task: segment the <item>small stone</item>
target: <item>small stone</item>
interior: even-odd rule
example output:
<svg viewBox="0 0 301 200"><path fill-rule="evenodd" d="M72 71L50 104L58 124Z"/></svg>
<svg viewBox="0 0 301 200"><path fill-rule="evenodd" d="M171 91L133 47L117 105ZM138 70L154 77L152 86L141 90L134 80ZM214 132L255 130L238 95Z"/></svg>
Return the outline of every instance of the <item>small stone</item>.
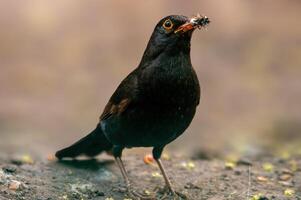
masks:
<svg viewBox="0 0 301 200"><path fill-rule="evenodd" d="M67 200L68 200L68 196L66 195L64 195L63 194L62 199Z"/></svg>
<svg viewBox="0 0 301 200"><path fill-rule="evenodd" d="M161 178L163 176L158 172L153 172L152 175L154 177Z"/></svg>
<svg viewBox="0 0 301 200"><path fill-rule="evenodd" d="M120 193L124 193L128 190L124 187L120 187L117 189L113 189L113 191L120 192Z"/></svg>
<svg viewBox="0 0 301 200"><path fill-rule="evenodd" d="M270 172L274 171L274 165L270 163L264 163L262 166L265 171Z"/></svg>
<svg viewBox="0 0 301 200"><path fill-rule="evenodd" d="M191 169L195 168L195 164L194 163L190 161L191 162L188 162L187 166L190 170Z"/></svg>
<svg viewBox="0 0 301 200"><path fill-rule="evenodd" d="M269 199L261 194L255 194L257 195L253 195L250 200L269 200Z"/></svg>
<svg viewBox="0 0 301 200"><path fill-rule="evenodd" d="M287 169L283 169L282 172L284 174L294 175L293 174L293 172L291 170Z"/></svg>
<svg viewBox="0 0 301 200"><path fill-rule="evenodd" d="M213 154L208 152L209 151L199 150L192 155L192 159L197 160L210 160L216 157L218 157L218 155L214 155L214 152Z"/></svg>
<svg viewBox="0 0 301 200"><path fill-rule="evenodd" d="M12 180L9 184L8 188L11 190L15 191L19 189L21 185L21 182L14 180Z"/></svg>
<svg viewBox="0 0 301 200"><path fill-rule="evenodd" d="M277 182L284 186L288 187L292 187L293 185L294 184L290 181L279 181Z"/></svg>
<svg viewBox="0 0 301 200"><path fill-rule="evenodd" d="M234 162L225 162L225 168L229 170L231 170L235 168L236 167L236 163Z"/></svg>
<svg viewBox="0 0 301 200"><path fill-rule="evenodd" d="M105 195L104 192L102 192L97 190L95 191L94 192L95 196L104 196Z"/></svg>
<svg viewBox="0 0 301 200"><path fill-rule="evenodd" d="M4 177L5 177L5 176L4 172L0 169L0 179Z"/></svg>
<svg viewBox="0 0 301 200"><path fill-rule="evenodd" d="M23 158L21 158L23 163L28 164L33 164L34 162L33 158L30 156L30 155L26 154L21 157Z"/></svg>
<svg viewBox="0 0 301 200"><path fill-rule="evenodd" d="M2 170L6 173L15 173L17 169L15 166L7 165L9 166L6 166L2 167Z"/></svg>
<svg viewBox="0 0 301 200"><path fill-rule="evenodd" d="M24 155L13 158L12 158L10 162L13 164L17 165L28 164L33 164L34 162L33 158L29 155L28 154L24 154Z"/></svg>
<svg viewBox="0 0 301 200"><path fill-rule="evenodd" d="M144 190L144 193L147 195L151 195L151 192L148 190Z"/></svg>
<svg viewBox="0 0 301 200"><path fill-rule="evenodd" d="M267 197L263 196L262 196L258 199L261 200L269 200Z"/></svg>
<svg viewBox="0 0 301 200"><path fill-rule="evenodd" d="M293 177L289 174L283 174L279 176L279 179L282 181L287 181L291 179Z"/></svg>
<svg viewBox="0 0 301 200"><path fill-rule="evenodd" d="M195 168L195 164L191 161L187 162L183 161L182 163L181 161L181 166L186 169L190 170Z"/></svg>
<svg viewBox="0 0 301 200"><path fill-rule="evenodd" d="M18 158L13 158L9 161L13 164L19 166L23 164L21 160Z"/></svg>
<svg viewBox="0 0 301 200"><path fill-rule="evenodd" d="M243 158L241 158L237 161L237 165L252 166L252 162L250 160Z"/></svg>
<svg viewBox="0 0 301 200"><path fill-rule="evenodd" d="M7 180L6 177L5 173L0 169L0 185L5 184Z"/></svg>
<svg viewBox="0 0 301 200"><path fill-rule="evenodd" d="M202 189L200 187L194 184L189 182L190 183L185 183L187 184L183 187L186 189Z"/></svg>
<svg viewBox="0 0 301 200"><path fill-rule="evenodd" d="M288 189L284 190L284 195L288 197L292 197L295 193L296 192L292 189Z"/></svg>
<svg viewBox="0 0 301 200"><path fill-rule="evenodd" d="M70 194L72 195L68 194L70 195L70 199L81 199L81 195L78 193L73 192L73 193Z"/></svg>
<svg viewBox="0 0 301 200"><path fill-rule="evenodd" d="M236 170L235 169L234 174L238 176L242 174L242 172L238 170Z"/></svg>
<svg viewBox="0 0 301 200"><path fill-rule="evenodd" d="M263 176L258 176L257 179L257 181L262 182L268 182L268 178L267 178Z"/></svg>

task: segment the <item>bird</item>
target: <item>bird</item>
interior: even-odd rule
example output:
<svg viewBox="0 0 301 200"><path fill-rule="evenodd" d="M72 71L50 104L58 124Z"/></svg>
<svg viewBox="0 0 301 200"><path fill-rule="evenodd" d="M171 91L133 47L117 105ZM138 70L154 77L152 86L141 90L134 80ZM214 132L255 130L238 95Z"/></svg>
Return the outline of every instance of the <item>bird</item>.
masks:
<svg viewBox="0 0 301 200"><path fill-rule="evenodd" d="M144 198L133 190L126 170L122 160L122 153L125 148L146 147L152 147L152 155L158 166L163 176L168 193L172 195L176 195L176 191L174 190L163 165L160 158L165 146L173 141L181 135L188 127L193 119L200 101L200 86L197 75L192 65L190 55L192 34L196 29L200 29L207 26L210 22L209 17L198 15L190 17L179 15L170 15L163 18L156 24L139 64L119 85L109 100L100 116L96 128L86 136L70 146L56 152L55 156L60 160L66 158L74 158L80 155L85 155L91 157L98 155L104 151L109 152L113 155L122 175L129 195L140 199Z"/></svg>

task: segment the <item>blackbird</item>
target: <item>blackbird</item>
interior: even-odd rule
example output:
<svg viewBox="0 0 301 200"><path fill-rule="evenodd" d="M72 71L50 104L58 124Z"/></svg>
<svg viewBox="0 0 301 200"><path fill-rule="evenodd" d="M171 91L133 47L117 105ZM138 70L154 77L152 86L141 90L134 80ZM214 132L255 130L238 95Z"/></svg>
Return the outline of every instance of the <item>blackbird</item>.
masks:
<svg viewBox="0 0 301 200"><path fill-rule="evenodd" d="M73 158L79 155L95 156L103 151L111 152L113 155L120 169L127 187L128 193L132 196L140 196L135 191L131 189L130 182L121 158L123 149L135 147L153 147L152 154L160 169L164 178L167 188L171 194L176 195L166 174L160 159L164 147L182 134L187 128L191 122L195 114L200 98L200 88L197 76L192 66L190 56L190 46L192 34L195 29L204 27L210 23L209 19L205 16L198 15L190 18L185 16L177 15L172 15L161 19L155 27L139 65L123 80L111 97L99 119L99 122L94 130L88 135L72 145L55 153L57 159L62 159L67 157Z"/></svg>

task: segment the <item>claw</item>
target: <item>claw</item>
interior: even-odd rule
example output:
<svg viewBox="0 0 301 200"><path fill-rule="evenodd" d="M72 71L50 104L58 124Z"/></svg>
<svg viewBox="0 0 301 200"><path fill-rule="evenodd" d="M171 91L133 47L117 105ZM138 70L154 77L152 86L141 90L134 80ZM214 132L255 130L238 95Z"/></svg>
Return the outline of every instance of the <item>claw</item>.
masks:
<svg viewBox="0 0 301 200"><path fill-rule="evenodd" d="M130 191L132 192L128 192L129 195L132 199L137 200L154 200L157 199L153 196L149 196L143 195L135 191Z"/></svg>
<svg viewBox="0 0 301 200"><path fill-rule="evenodd" d="M156 199L155 196L147 195L140 194L140 193L134 190L132 190L130 185L127 185L127 193L129 196L131 198L135 200L154 200Z"/></svg>
<svg viewBox="0 0 301 200"><path fill-rule="evenodd" d="M176 200L188 200L188 197L186 195L176 191L172 190L171 190L167 187L166 187L162 189L157 192L162 194L162 196L157 199L162 200L171 200L169 199Z"/></svg>

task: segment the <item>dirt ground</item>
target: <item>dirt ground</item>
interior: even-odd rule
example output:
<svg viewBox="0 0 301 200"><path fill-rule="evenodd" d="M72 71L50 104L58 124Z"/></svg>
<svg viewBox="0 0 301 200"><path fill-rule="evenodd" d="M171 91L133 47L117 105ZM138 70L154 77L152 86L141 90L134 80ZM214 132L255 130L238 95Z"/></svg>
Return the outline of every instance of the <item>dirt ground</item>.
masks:
<svg viewBox="0 0 301 200"><path fill-rule="evenodd" d="M216 200L233 199L268 200L273 199L282 200L286 200L290 199L294 200L301 199L301 158L297 157L284 159L269 157L261 157L257 159L249 159L243 158L236 160L225 161L221 159L203 159L197 158L193 159L175 155L173 156L164 156L163 161L174 186L177 191L185 195L187 199L198 200ZM125 194L125 189L120 172L111 157L101 156L96 159L88 160L69 160L58 162L52 159L36 160L27 155L21 156L9 156L0 155L0 200L10 199L15 200L53 200L60 199L65 200L69 199L82 200L90 199L101 200L118 200L131 199ZM164 182L157 166L153 163L146 164L141 156L134 155L124 157L125 164L128 171L135 190L150 196L156 196L156 200L163 197L162 190ZM172 199L170 196L164 199Z"/></svg>

